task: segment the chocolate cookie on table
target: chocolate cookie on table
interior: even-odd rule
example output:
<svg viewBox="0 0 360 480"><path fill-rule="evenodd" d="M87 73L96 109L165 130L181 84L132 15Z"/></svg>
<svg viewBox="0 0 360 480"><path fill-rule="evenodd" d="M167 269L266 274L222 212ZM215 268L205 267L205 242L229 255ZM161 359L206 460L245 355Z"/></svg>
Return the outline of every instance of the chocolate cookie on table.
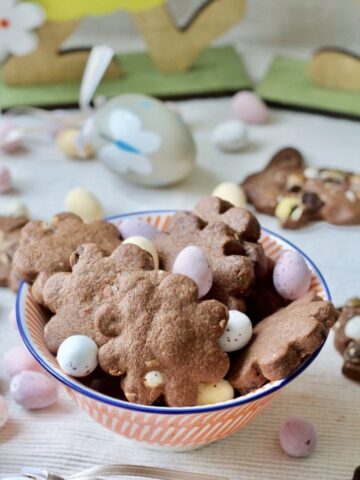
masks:
<svg viewBox="0 0 360 480"><path fill-rule="evenodd" d="M265 169L249 176L243 181L242 185L246 193L248 200L260 212L276 216L284 228L299 228L313 220L323 220L336 225L349 225L360 224L360 174L331 168L322 168L318 169L306 166L305 162L300 152L293 148L284 148L275 155Z"/></svg>
<svg viewBox="0 0 360 480"><path fill-rule="evenodd" d="M342 371L345 376L353 380L360 382L360 298L354 298L349 300L341 310L339 318L334 327L335 333L334 341L336 349L343 355L344 361Z"/></svg>
<svg viewBox="0 0 360 480"><path fill-rule="evenodd" d="M15 291L17 290L19 281L11 270L13 257L18 246L22 229L29 220L24 216L20 217L0 216L0 287L10 287Z"/></svg>
<svg viewBox="0 0 360 480"><path fill-rule="evenodd" d="M22 230L19 245L13 260L13 272L19 277L32 285L32 294L37 302L44 305L42 290L48 278L56 272L67 272L71 270L70 257L79 246L86 243L95 243L110 253L120 244L118 229L113 225L101 220L90 223L84 223L79 216L69 213L61 213L54 216L50 224L40 221L30 221Z"/></svg>

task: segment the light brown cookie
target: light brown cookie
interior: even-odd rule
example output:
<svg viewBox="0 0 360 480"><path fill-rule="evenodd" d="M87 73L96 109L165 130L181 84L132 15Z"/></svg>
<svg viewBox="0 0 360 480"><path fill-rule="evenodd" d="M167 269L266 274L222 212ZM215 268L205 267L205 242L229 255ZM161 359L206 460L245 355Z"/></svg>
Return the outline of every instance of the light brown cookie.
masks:
<svg viewBox="0 0 360 480"><path fill-rule="evenodd" d="M107 339L94 327L94 316L97 309L112 296L112 290L116 288L117 277L126 271L153 270L153 261L149 254L135 245L127 244L122 244L111 254L94 244L86 244L79 247L71 256L69 264L72 272L64 272L53 274L44 285L43 292L44 300L47 306L52 312L56 313L45 326L44 336L46 344L52 353L56 353L61 343L70 336L80 334L88 336L94 340L100 347Z"/></svg>
<svg viewBox="0 0 360 480"><path fill-rule="evenodd" d="M331 302L324 301L313 292L308 292L306 295L258 323L253 330L253 336L249 345L237 354L230 373L230 380L233 386L239 390L242 395L260 387L269 381L279 380L292 373L307 356L311 354L319 348L338 317L338 312Z"/></svg>
<svg viewBox="0 0 360 480"><path fill-rule="evenodd" d="M9 287L16 291L18 287L19 280L11 274L11 269L13 257L18 246L20 238L21 230L29 220L25 217L16 217L0 216L0 287Z"/></svg>
<svg viewBox="0 0 360 480"><path fill-rule="evenodd" d="M69 213L61 213L53 217L51 225L40 221L30 221L22 231L19 246L13 259L13 270L18 277L32 284L32 294L38 303L44 304L42 291L45 283L50 276L57 272L70 272L70 255L81 245L87 243L95 243L110 253L118 246L120 242L118 230L115 226L102 220L86 224L76 215Z"/></svg>

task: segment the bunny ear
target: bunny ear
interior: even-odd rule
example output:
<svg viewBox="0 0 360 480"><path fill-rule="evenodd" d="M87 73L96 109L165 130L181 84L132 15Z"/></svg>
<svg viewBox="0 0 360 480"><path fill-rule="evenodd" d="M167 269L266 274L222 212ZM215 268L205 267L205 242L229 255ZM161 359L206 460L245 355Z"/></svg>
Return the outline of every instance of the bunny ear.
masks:
<svg viewBox="0 0 360 480"><path fill-rule="evenodd" d="M82 110L88 109L92 98L112 59L114 52L112 48L106 45L93 46L89 56L81 83L80 92L79 105Z"/></svg>

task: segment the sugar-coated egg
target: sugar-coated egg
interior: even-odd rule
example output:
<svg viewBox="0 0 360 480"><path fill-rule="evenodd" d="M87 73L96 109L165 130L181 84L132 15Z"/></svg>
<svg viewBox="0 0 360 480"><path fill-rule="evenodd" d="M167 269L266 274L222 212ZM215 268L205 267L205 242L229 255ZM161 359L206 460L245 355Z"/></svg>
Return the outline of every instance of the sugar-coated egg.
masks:
<svg viewBox="0 0 360 480"><path fill-rule="evenodd" d="M344 332L346 336L347 337L352 339L358 342L360 342L360 315L357 315L348 320L344 328Z"/></svg>
<svg viewBox="0 0 360 480"><path fill-rule="evenodd" d="M12 181L10 172L8 168L4 165L0 165L0 193L5 193L11 190L12 186Z"/></svg>
<svg viewBox="0 0 360 480"><path fill-rule="evenodd" d="M24 371L17 374L12 378L10 385L10 394L14 401L27 409L39 409L48 407L56 402L58 391L57 384L48 376L42 373L34 371Z"/></svg>
<svg viewBox="0 0 360 480"><path fill-rule="evenodd" d="M156 228L149 223L142 220L138 218L127 218L121 222L121 223L118 227L121 237L125 240L130 237L136 236L140 236L152 240L157 231Z"/></svg>
<svg viewBox="0 0 360 480"><path fill-rule="evenodd" d="M38 363L25 346L14 346L5 353L3 360L5 369L8 375L11 377L21 372L26 370L35 371L41 371L43 370L39 363Z"/></svg>
<svg viewBox="0 0 360 480"><path fill-rule="evenodd" d="M94 151L93 147L89 141L81 134L81 130L73 128L69 128L61 131L58 135L56 140L59 148L67 157L75 159L80 159L85 160L94 157Z"/></svg>
<svg viewBox="0 0 360 480"><path fill-rule="evenodd" d="M288 418L282 425L279 433L280 443L283 449L289 456L296 457L307 457L313 452L317 444L317 432L313 424L303 417L294 416Z"/></svg>
<svg viewBox="0 0 360 480"><path fill-rule="evenodd" d="M250 340L252 336L252 325L251 321L248 316L241 312L236 310L229 310L229 319L227 325L223 334L219 339L219 343L224 352L231 352L236 351L242 348L247 345Z"/></svg>
<svg viewBox="0 0 360 480"><path fill-rule="evenodd" d="M222 150L226 152L236 152L242 150L247 147L248 143L248 139L247 128L245 124L237 120L232 120L219 124L213 131L212 136L212 140L215 146Z"/></svg>
<svg viewBox="0 0 360 480"><path fill-rule="evenodd" d="M152 241L145 237L141 236L131 236L133 237L129 237L122 243L127 244L133 244L146 251L152 256L155 270L159 269L159 257L156 249Z"/></svg>
<svg viewBox="0 0 360 480"><path fill-rule="evenodd" d="M64 340L60 346L57 355L57 360L61 369L67 374L76 377L83 377L88 375L95 370L98 364L98 348L95 342L90 338L84 335L73 335Z"/></svg>
<svg viewBox="0 0 360 480"><path fill-rule="evenodd" d="M164 384L164 378L161 372L157 371L150 371L148 372L147 372L144 378L144 383L146 387L151 389L156 388Z"/></svg>
<svg viewBox="0 0 360 480"><path fill-rule="evenodd" d="M92 193L85 190L81 188L76 188L68 192L65 199L65 204L66 210L79 216L84 222L89 223L98 220L102 219L104 215L103 209L100 203L96 197Z"/></svg>
<svg viewBox="0 0 360 480"><path fill-rule="evenodd" d="M29 210L23 201L17 200L14 201L9 203L6 207L6 209L5 214L9 216L16 217L24 217L22 216L29 218L30 216Z"/></svg>
<svg viewBox="0 0 360 480"><path fill-rule="evenodd" d="M213 192L212 195L229 202L236 207L245 207L247 203L246 196L244 190L240 186L235 183L231 182L223 182L216 187Z"/></svg>
<svg viewBox="0 0 360 480"><path fill-rule="evenodd" d="M304 295L309 289L311 281L311 271L301 254L294 250L285 250L280 256L276 263L273 274L273 279L274 285L278 293L284 298L290 300L294 300Z"/></svg>
<svg viewBox="0 0 360 480"><path fill-rule="evenodd" d="M232 103L233 111L236 118L243 121L247 123L258 124L262 124L267 122L269 118L269 112L268 108L261 98L253 92L249 91L241 91L236 94L233 98Z"/></svg>
<svg viewBox="0 0 360 480"><path fill-rule="evenodd" d="M8 408L7 403L4 397L0 395L0 429L5 425L7 421L9 416L9 412Z"/></svg>
<svg viewBox="0 0 360 480"><path fill-rule="evenodd" d="M212 270L208 259L202 248L195 246L188 246L181 251L177 256L173 265L172 270L173 273L177 273L185 275L191 278L197 285L199 294L199 298L201 298L207 294L211 288L213 279Z"/></svg>
<svg viewBox="0 0 360 480"><path fill-rule="evenodd" d="M234 398L234 390L231 384L227 380L223 379L216 383L203 383L199 385L197 403L198 406L209 405L224 402L230 400Z"/></svg>
<svg viewBox="0 0 360 480"><path fill-rule="evenodd" d="M0 148L3 152L7 154L11 154L16 152L22 148L23 148L23 137L24 137L22 129L13 124L9 122L0 122Z"/></svg>

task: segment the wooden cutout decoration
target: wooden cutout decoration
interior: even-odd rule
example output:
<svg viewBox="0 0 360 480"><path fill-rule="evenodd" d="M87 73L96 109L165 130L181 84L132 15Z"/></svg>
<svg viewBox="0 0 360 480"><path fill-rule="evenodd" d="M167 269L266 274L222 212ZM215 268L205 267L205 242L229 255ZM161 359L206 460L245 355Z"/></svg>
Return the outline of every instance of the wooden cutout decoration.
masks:
<svg viewBox="0 0 360 480"><path fill-rule="evenodd" d="M206 0L184 26L178 28L167 7L166 0L61 0L37 0L45 9L48 21L38 31L39 45L37 50L23 57L13 57L8 60L3 69L4 80L9 85L22 85L56 83L79 81L82 77L89 53L84 51L70 51L59 53L60 47L65 40L76 28L81 18L88 15L101 15L120 9L126 10L132 17L140 33L148 46L150 55L159 70L163 72L180 72L188 70L202 51L217 37L239 22L245 11L245 0ZM119 63L113 60L108 69L105 78L120 78L121 70Z"/></svg>

